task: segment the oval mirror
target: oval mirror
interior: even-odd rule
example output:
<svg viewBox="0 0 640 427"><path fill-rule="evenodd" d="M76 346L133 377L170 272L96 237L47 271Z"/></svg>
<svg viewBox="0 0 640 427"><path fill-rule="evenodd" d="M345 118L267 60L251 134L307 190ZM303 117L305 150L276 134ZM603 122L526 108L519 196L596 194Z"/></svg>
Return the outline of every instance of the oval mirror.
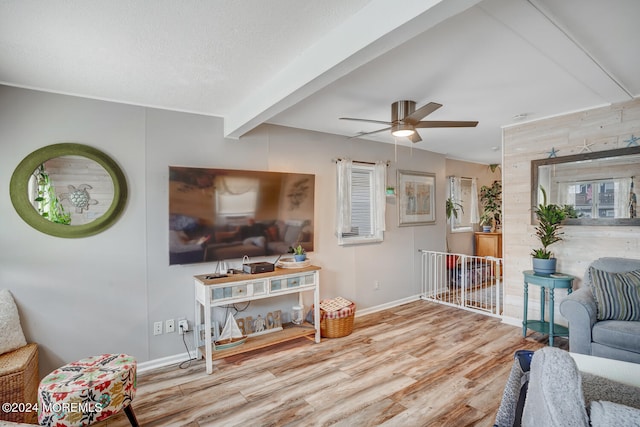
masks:
<svg viewBox="0 0 640 427"><path fill-rule="evenodd" d="M122 212L126 203L127 193L127 186L124 174L116 162L103 152L85 145L72 143L62 143L43 147L28 155L16 168L11 178L10 187L10 196L15 209L22 219L37 230L54 236L72 238L89 236L99 233L113 224Z"/></svg>

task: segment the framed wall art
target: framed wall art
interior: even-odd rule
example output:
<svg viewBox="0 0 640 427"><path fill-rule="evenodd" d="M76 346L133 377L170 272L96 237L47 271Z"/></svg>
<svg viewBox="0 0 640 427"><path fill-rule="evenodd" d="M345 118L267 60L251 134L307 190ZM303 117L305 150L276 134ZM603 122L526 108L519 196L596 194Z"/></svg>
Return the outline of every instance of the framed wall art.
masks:
<svg viewBox="0 0 640 427"><path fill-rule="evenodd" d="M398 211L399 226L409 226L435 224L435 174L423 172L419 172L402 170L398 170L397 175L398 194L399 200L398 206L399 212Z"/></svg>

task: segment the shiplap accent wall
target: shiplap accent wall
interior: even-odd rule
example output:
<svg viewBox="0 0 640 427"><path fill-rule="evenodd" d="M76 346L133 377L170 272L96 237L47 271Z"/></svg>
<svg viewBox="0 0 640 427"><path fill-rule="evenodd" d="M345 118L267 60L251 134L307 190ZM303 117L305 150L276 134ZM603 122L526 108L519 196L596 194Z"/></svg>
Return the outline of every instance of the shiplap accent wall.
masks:
<svg viewBox="0 0 640 427"><path fill-rule="evenodd" d="M61 156L46 161L45 168L51 179L57 195L66 212L71 215L71 225L77 225L86 224L103 215L113 203L114 191L113 181L107 170L93 160L80 156ZM79 189L84 184L91 187L85 189L91 198L95 202L80 210L71 204L70 197L64 196L72 191L69 185Z"/></svg>
<svg viewBox="0 0 640 427"><path fill-rule="evenodd" d="M581 153L590 150L594 152L627 147L632 134L640 138L640 99L628 102L509 127L503 130L503 195L504 215L503 232L505 295L505 317L523 319L523 288L522 271L531 269L531 250L540 246L531 223L531 160L549 158L551 150L555 148L558 157ZM563 240L549 247L558 259L558 271L580 277L573 289L581 287L581 279L590 262L597 258L606 256L617 257L640 258L640 226L565 226ZM529 316L539 316L539 287L530 285L529 300ZM567 294L563 291L556 291L556 317L560 317L557 304Z"/></svg>

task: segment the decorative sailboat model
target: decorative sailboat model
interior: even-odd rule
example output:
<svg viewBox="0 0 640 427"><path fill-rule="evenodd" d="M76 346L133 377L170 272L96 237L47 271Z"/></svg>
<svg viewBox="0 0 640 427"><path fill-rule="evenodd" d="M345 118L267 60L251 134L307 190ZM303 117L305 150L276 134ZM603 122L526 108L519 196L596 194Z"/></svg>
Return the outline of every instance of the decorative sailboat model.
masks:
<svg viewBox="0 0 640 427"><path fill-rule="evenodd" d="M215 341L215 350L221 350L237 346L242 344L247 340L247 336L242 333L235 320L235 319L231 313L229 313L222 331L217 341Z"/></svg>

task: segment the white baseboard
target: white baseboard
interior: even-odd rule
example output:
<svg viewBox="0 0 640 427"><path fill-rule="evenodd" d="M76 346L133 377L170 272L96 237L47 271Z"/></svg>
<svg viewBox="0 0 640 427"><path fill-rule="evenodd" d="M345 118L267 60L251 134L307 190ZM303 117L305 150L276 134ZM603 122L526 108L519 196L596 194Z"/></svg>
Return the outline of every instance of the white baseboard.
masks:
<svg viewBox="0 0 640 427"><path fill-rule="evenodd" d="M144 362L138 363L137 368L137 372L141 373L160 368L172 365L181 363L187 361L191 357L195 357L195 353L190 354L186 353L183 353L165 357Z"/></svg>
<svg viewBox="0 0 640 427"><path fill-rule="evenodd" d="M522 319L510 317L508 316L502 316L501 318L503 323L518 327L522 327Z"/></svg>
<svg viewBox="0 0 640 427"><path fill-rule="evenodd" d="M420 300L420 295L412 296L398 300L397 300L376 306L360 310L357 309L356 312L355 317L363 316L398 306L415 301Z"/></svg>
<svg viewBox="0 0 640 427"><path fill-rule="evenodd" d="M189 355L187 352L143 362L137 364L137 373L143 373L155 369L181 363L188 360L190 356L195 358L195 353ZM360 310L356 310L355 317L363 316L411 302L416 301L420 299L420 295L413 296Z"/></svg>

